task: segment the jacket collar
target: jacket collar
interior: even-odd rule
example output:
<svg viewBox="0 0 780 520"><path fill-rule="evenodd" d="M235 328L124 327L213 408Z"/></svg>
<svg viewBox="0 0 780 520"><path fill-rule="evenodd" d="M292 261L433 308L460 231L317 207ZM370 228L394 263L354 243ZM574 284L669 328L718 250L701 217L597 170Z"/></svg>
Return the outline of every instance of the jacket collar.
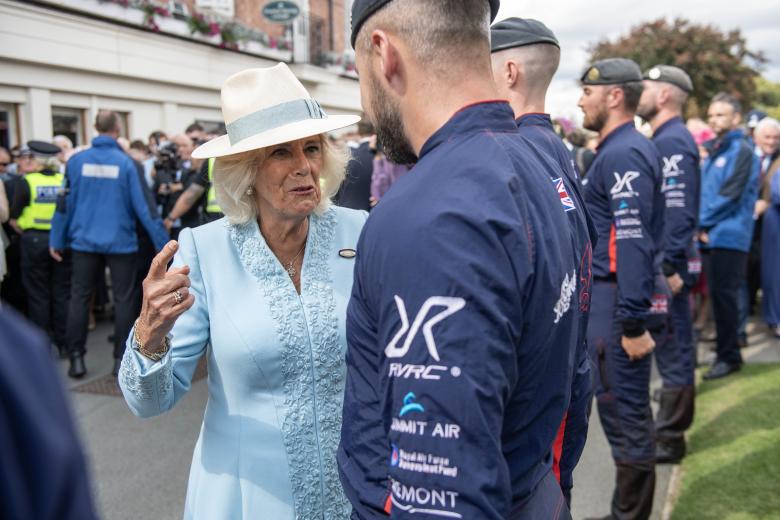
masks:
<svg viewBox="0 0 780 520"><path fill-rule="evenodd" d="M657 128L653 135L656 136L660 135L661 133L670 128L679 124L684 124L680 116L675 116L665 122Z"/></svg>
<svg viewBox="0 0 780 520"><path fill-rule="evenodd" d="M633 120L631 120L615 128L598 144L597 149L599 151L606 147L608 143L619 137L628 133L636 130Z"/></svg>
<svg viewBox="0 0 780 520"><path fill-rule="evenodd" d="M517 128L514 118L514 114L508 102L503 100L489 100L467 105L459 110L440 128L430 136L421 149L419 157L421 159L441 144L461 136L482 132L515 132Z"/></svg>
<svg viewBox="0 0 780 520"><path fill-rule="evenodd" d="M718 155L726 151L734 141L743 140L746 138L745 134L739 128L726 133L723 137L714 139L712 142L711 155Z"/></svg>
<svg viewBox="0 0 780 520"><path fill-rule="evenodd" d="M107 135L102 135L102 134L92 139L92 147L111 147L120 148L118 142L113 138Z"/></svg>
<svg viewBox="0 0 780 520"><path fill-rule="evenodd" d="M516 119L516 123L518 127L537 126L553 129L552 119L550 115L545 113L526 113Z"/></svg>

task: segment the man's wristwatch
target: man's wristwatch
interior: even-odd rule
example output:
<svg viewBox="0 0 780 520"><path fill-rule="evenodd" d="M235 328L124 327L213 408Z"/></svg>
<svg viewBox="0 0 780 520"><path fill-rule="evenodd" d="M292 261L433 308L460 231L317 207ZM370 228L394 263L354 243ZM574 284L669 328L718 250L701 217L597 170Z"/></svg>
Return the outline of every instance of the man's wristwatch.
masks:
<svg viewBox="0 0 780 520"><path fill-rule="evenodd" d="M166 335L163 341L164 348L162 350L154 352L148 351L140 341L138 336L137 321L134 330L132 344L132 348L145 357L155 362L159 361L167 354L170 349L170 338Z"/></svg>

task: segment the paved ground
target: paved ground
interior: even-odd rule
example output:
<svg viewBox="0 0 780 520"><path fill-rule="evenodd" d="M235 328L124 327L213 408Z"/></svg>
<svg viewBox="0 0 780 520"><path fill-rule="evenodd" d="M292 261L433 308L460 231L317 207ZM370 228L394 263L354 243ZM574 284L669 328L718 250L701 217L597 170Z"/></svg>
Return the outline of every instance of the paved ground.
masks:
<svg viewBox="0 0 780 520"><path fill-rule="evenodd" d="M102 518L109 520L152 518L156 520L181 519L185 492L192 450L198 435L207 393L206 380L199 380L173 411L163 416L144 420L132 416L121 397L91 394L78 391L70 392L72 403L89 461L96 499ZM601 516L608 512L614 480L614 465L594 407L589 436L582 459L575 473L575 486L573 500L573 517L577 520L590 516ZM65 381L71 389L85 383L98 383L112 370L111 347L106 338L112 329L103 321L89 337L87 361L88 377L83 381L75 382L66 378L67 362L58 361ZM749 348L744 351L746 360L752 362L780 362L780 342L770 337L762 327L753 325ZM661 519L672 466L658 466L656 497L653 519ZM712 356L708 349L711 344L700 344L700 359L707 362Z"/></svg>

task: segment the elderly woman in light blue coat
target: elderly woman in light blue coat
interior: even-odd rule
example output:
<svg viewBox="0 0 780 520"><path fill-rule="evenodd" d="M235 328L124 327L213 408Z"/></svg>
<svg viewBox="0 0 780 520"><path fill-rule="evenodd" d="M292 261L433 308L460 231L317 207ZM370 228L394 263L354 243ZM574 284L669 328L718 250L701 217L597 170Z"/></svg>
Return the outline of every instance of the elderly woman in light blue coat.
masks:
<svg viewBox="0 0 780 520"><path fill-rule="evenodd" d="M345 519L351 513L339 482L335 454L339 438L344 372L346 306L351 290L355 245L367 214L331 206L328 201L344 177L345 156L330 147L323 133L357 122L354 116L327 116L283 63L271 68L246 70L228 79L222 89L222 104L228 135L204 144L193 155L197 157L216 157L214 177L217 199L227 217L197 228L183 230L177 243L171 241L155 260L144 284L144 306L130 336L118 380L131 411L144 418L169 411L190 388L197 362L205 356L208 366L208 403L192 462L184 517L199 519ZM166 271L167 262L173 257L172 267Z"/></svg>

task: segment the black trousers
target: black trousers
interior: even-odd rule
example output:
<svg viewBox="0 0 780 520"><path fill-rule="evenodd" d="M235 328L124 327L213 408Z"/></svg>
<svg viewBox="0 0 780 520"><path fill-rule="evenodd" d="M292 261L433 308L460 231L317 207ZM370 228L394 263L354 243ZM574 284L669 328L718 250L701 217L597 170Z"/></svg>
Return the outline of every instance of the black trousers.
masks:
<svg viewBox="0 0 780 520"><path fill-rule="evenodd" d="M49 335L53 343L59 347L65 347L66 327L68 320L71 275L70 254L66 251L63 255L63 262L56 262L49 254L49 231L28 230L22 235L20 243L21 267L21 275L27 299L28 317L33 323Z"/></svg>
<svg viewBox="0 0 780 520"><path fill-rule="evenodd" d="M110 271L115 308L114 357L121 358L124 352L127 337L134 321L140 312L138 304L136 279L138 266L136 253L115 255L103 255L73 251L72 256L73 269L67 333L67 346L69 354L84 354L87 334L89 305L90 298L96 284L96 275L102 267L102 259L106 262Z"/></svg>
<svg viewBox="0 0 780 520"><path fill-rule="evenodd" d="M9 245L5 251L7 267L7 272L0 288L0 299L12 306L21 314L26 315L27 307L27 301L21 273L21 237L8 226L3 226L10 241Z"/></svg>
<svg viewBox="0 0 780 520"><path fill-rule="evenodd" d="M743 290L746 273L747 253L728 249L713 248L703 251L702 258L710 294L717 335L717 360L731 364L742 364L742 359L739 347L737 342L740 319L738 308L739 291Z"/></svg>

